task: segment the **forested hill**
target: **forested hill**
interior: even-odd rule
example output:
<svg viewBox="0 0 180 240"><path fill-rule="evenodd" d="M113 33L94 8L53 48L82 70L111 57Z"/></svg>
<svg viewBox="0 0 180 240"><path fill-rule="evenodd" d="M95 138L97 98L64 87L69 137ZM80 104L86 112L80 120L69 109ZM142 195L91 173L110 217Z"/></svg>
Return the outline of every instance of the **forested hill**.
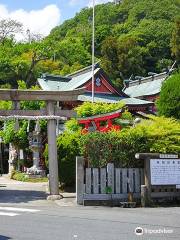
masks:
<svg viewBox="0 0 180 240"><path fill-rule="evenodd" d="M149 72L159 72L170 65L175 59L180 61L180 0L123 0L119 6L112 3L97 5L95 9L95 53L97 60L100 60L101 65L117 86L122 86L122 79L128 78L132 75L145 75ZM76 16L53 29L49 36L44 39L31 35L24 43L16 42L13 35L21 30L21 24L7 20L0 20L0 87L17 87L18 80L24 80L29 87L36 83L37 77L42 73L60 74L64 75L82 68L91 64L92 15L92 8L84 8ZM10 24L14 32L7 32L4 35L4 30Z"/></svg>
<svg viewBox="0 0 180 240"><path fill-rule="evenodd" d="M95 46L96 57L101 60L101 64L113 80L118 80L121 71L123 77L128 78L131 74L138 75L145 75L148 71L158 72L170 65L175 58L171 50L173 45L174 53L177 54L178 42L177 30L178 24L178 16L180 13L180 0L124 0L122 4L118 5L111 3L97 5L95 10L96 14L95 19L95 32L96 37ZM66 69L69 70L68 66L77 65L87 66L91 62L91 23L92 9L86 7L72 19L66 21L61 25L53 29L48 39L56 42L56 57L66 64Z"/></svg>

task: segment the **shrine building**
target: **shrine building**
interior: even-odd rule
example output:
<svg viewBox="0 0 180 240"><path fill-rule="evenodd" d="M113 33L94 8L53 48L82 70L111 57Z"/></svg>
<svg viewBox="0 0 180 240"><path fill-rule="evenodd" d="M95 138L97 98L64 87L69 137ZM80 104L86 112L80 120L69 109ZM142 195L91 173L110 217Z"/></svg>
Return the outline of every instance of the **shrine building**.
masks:
<svg viewBox="0 0 180 240"><path fill-rule="evenodd" d="M153 74L152 76L139 78L138 80L126 80L124 81L125 87L122 91L130 97L147 101L153 102L153 106L152 111L156 113L155 102L159 97L161 89L161 87L164 81L169 77L170 73L169 71L158 74Z"/></svg>
<svg viewBox="0 0 180 240"><path fill-rule="evenodd" d="M74 102L68 103L70 102L63 102L61 107L64 109L71 109L79 105L84 102L92 102L92 66L89 66L69 75L63 76L56 75L44 74L38 79L38 83L42 90L66 91L73 90L81 88L85 88L85 93L78 96L78 100ZM138 111L143 112L150 112L153 105L153 102L149 100L145 100L137 98L130 96L126 93L117 88L110 80L105 72L101 69L97 63L94 72L94 77L95 81L94 88L94 102L111 103L116 103L122 100L126 105L129 111L133 113Z"/></svg>

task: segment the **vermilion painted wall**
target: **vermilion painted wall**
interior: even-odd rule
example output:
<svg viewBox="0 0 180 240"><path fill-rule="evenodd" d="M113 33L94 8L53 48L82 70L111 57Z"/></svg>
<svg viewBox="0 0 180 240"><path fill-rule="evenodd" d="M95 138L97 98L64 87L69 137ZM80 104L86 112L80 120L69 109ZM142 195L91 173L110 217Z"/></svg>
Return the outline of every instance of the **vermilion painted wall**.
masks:
<svg viewBox="0 0 180 240"><path fill-rule="evenodd" d="M100 76L95 77L95 81L94 88L95 93L100 93L115 94L120 95L106 80L104 76L100 75ZM92 90L92 80L91 80L87 82L84 87L85 87L87 91L91 92ZM96 78L99 78L101 81L101 85L99 86L96 85Z"/></svg>

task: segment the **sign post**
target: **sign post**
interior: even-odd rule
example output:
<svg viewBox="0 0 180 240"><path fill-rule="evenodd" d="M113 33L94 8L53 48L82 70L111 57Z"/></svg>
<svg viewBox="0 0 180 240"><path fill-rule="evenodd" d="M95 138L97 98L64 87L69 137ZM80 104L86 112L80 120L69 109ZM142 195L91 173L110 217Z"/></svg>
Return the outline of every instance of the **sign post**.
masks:
<svg viewBox="0 0 180 240"><path fill-rule="evenodd" d="M163 192L158 192L154 193L152 192L152 188L162 188L165 186L169 187L170 186L174 189L176 190L180 184L180 160L178 155L172 154L163 154L143 153L138 153L135 155L136 159L141 159L145 161L144 164L145 185L141 186L141 202L143 207L150 206L152 203L152 197L153 195L158 198L163 197L168 197L179 196L180 198L180 192L167 192L169 191Z"/></svg>
<svg viewBox="0 0 180 240"><path fill-rule="evenodd" d="M151 180L151 184L154 185L180 185L180 159L151 159L150 162Z"/></svg>

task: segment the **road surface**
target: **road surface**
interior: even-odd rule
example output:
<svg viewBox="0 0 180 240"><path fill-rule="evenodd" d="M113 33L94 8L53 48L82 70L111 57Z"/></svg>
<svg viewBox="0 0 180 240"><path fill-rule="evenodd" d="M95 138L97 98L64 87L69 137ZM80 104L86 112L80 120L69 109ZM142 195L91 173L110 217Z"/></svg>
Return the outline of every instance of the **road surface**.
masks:
<svg viewBox="0 0 180 240"><path fill-rule="evenodd" d="M103 207L90 207L76 206L73 200L64 205L62 200L54 202L48 201L46 200L45 185L39 184L34 185L18 183L3 183L0 177L0 240L12 239L15 240L95 240L121 240L152 239L157 240L180 239L180 207L160 208L137 208L131 209ZM140 227L144 233L141 235L135 235L135 228ZM139 234L141 234L141 230L138 230Z"/></svg>

